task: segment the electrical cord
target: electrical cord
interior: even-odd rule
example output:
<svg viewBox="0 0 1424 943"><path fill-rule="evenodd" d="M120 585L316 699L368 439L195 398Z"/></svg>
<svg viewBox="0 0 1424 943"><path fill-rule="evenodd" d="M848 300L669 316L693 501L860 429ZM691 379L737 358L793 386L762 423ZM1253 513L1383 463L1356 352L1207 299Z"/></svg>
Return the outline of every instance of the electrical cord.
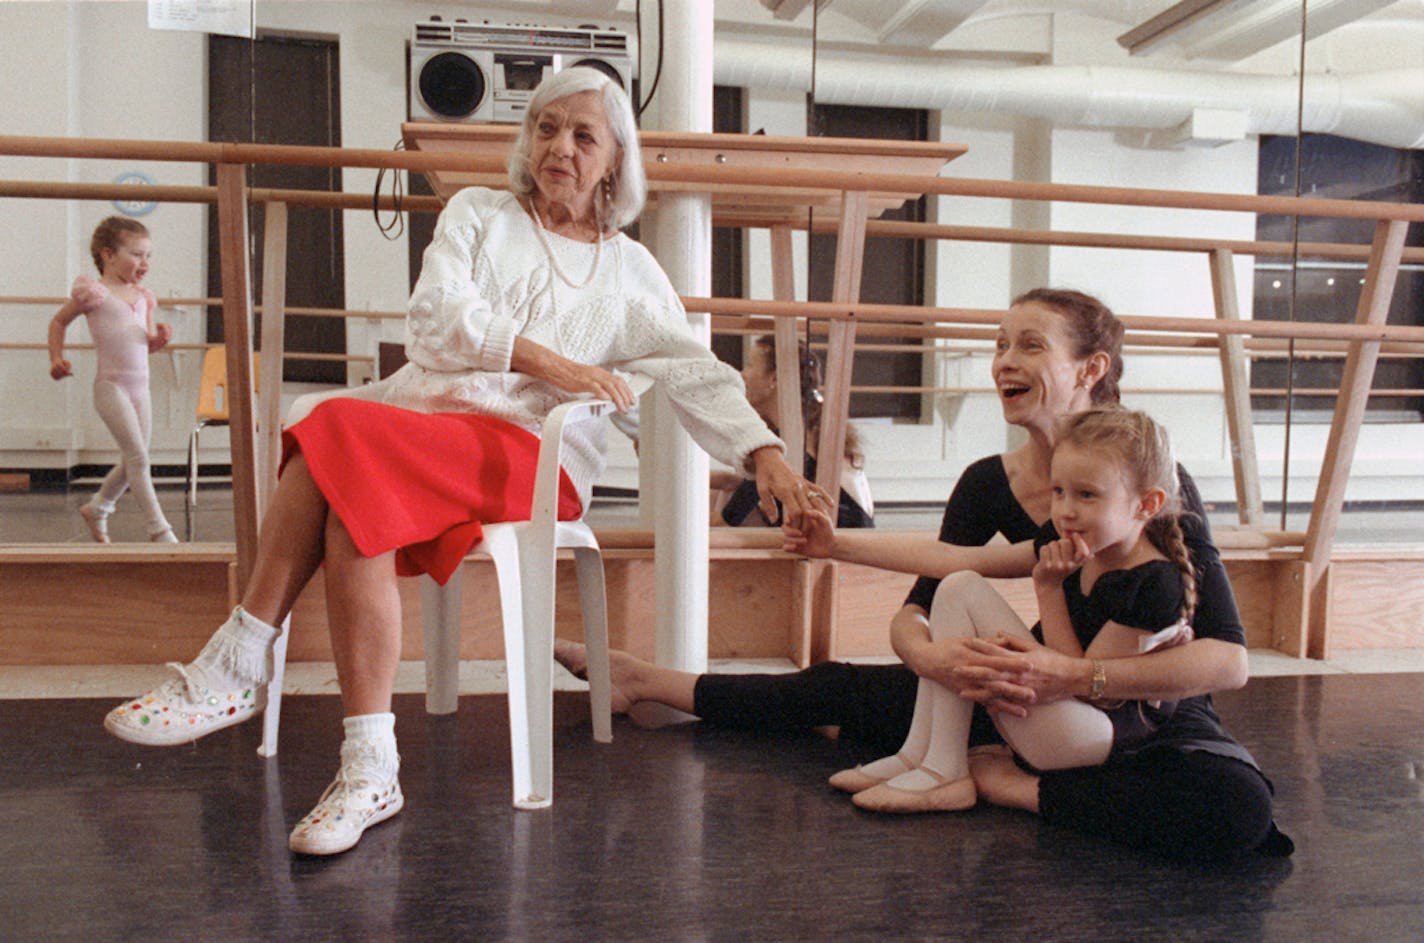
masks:
<svg viewBox="0 0 1424 943"><path fill-rule="evenodd" d="M663 0L658 0L657 57L657 65L653 81L646 95L636 109L636 116L639 120L655 95L661 77L664 54L664 7ZM635 28L638 38L639 54L639 67L638 72L640 81L644 73L643 64L643 51L642 18L641 14L642 0L638 0L635 9Z"/></svg>
<svg viewBox="0 0 1424 943"><path fill-rule="evenodd" d="M373 192L372 206L373 216L378 229L386 239L393 241L399 238L404 232L405 224L403 208L404 188L403 179L399 168L379 168ZM382 220L380 206L380 196L384 178L388 169L391 171L391 190L394 207L392 219L387 223ZM405 149L404 140L398 140L392 150L400 151Z"/></svg>

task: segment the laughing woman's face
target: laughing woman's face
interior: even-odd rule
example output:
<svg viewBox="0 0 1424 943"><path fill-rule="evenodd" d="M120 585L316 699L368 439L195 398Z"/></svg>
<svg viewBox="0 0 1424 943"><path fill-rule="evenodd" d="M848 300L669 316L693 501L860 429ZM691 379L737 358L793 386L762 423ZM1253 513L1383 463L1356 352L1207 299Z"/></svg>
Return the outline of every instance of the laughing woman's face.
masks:
<svg viewBox="0 0 1424 943"><path fill-rule="evenodd" d="M1005 420L1013 425L1049 430L1059 417L1090 407L1090 389L1085 378L1087 362L1076 358L1065 320L1055 309L1036 301L1017 304L1008 311L998 333L992 371Z"/></svg>

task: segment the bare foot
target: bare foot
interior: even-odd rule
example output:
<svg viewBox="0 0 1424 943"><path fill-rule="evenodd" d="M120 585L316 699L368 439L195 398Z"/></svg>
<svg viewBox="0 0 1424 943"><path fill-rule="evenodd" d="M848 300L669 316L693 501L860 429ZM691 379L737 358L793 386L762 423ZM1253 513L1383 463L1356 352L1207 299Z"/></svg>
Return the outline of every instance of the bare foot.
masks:
<svg viewBox="0 0 1424 943"><path fill-rule="evenodd" d="M625 652L610 650L611 706L614 714L626 713L638 700L633 694L636 675L641 662ZM587 649L583 644L556 638L554 642L554 659L578 679L587 680Z"/></svg>
<svg viewBox="0 0 1424 943"><path fill-rule="evenodd" d="M971 751L969 758L969 768L975 786L980 796L990 803L1001 806L1021 809L1037 814L1039 810L1038 797L1039 779L1020 768L1007 748L984 747Z"/></svg>

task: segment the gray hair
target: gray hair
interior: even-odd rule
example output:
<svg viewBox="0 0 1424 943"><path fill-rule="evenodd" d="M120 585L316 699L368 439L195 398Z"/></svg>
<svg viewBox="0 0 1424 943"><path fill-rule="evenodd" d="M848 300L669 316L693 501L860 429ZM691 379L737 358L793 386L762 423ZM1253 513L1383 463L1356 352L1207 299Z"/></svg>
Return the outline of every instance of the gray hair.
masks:
<svg viewBox="0 0 1424 943"><path fill-rule="evenodd" d="M508 162L509 189L518 196L527 197L535 190L535 182L529 171L529 157L532 149L535 125L542 110L554 101L586 91L600 91L605 113L621 151L621 159L612 176L610 200L600 206L600 225L621 230L640 216L646 198L647 184L642 162L635 116L627 95L615 80L595 68L575 66L556 72L539 85L530 101Z"/></svg>

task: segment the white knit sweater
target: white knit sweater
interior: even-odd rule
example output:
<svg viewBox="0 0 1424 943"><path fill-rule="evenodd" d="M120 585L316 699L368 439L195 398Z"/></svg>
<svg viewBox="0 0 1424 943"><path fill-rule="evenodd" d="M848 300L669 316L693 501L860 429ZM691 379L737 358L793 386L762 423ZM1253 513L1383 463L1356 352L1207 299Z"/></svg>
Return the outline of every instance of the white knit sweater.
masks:
<svg viewBox="0 0 1424 943"><path fill-rule="evenodd" d="M511 194L470 187L452 197L440 216L408 309L405 367L361 395L422 412L467 412L495 416L538 434L542 421L555 406L574 397L544 381L509 370L515 336L522 336L573 361L648 375L664 389L682 425L702 448L721 461L742 469L754 449L782 445L747 402L740 376L691 336L682 304L659 266L643 246L621 233L604 241L593 281L577 291L555 274L533 221ZM604 423L596 418L566 428L563 464L586 506L593 486L605 466ZM562 271L574 282L582 281L594 262L596 246L545 233Z"/></svg>

